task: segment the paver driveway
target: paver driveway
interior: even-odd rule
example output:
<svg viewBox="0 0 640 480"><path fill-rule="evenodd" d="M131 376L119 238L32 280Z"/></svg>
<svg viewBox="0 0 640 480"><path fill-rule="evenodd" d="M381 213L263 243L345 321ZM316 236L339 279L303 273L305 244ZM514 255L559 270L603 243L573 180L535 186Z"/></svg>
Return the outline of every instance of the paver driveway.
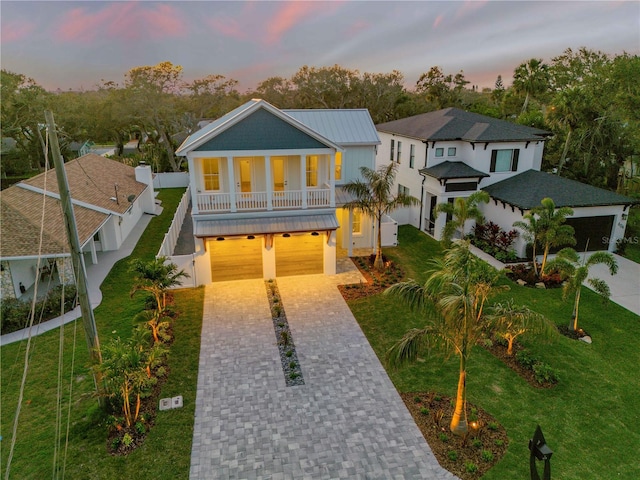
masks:
<svg viewBox="0 0 640 480"><path fill-rule="evenodd" d="M206 287L206 291L190 478L195 479L231 478L246 479L341 479L452 479L457 478L440 467L336 287L345 278L312 275L300 277L282 277L277 281L305 381L303 386L286 387L279 356L264 283L261 279L214 283Z"/></svg>

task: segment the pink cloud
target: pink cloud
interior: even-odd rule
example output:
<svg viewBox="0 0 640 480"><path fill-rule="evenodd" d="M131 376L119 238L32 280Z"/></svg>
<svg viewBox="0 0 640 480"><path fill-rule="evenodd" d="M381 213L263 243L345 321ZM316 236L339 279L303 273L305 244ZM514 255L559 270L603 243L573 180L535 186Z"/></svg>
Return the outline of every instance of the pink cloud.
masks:
<svg viewBox="0 0 640 480"><path fill-rule="evenodd" d="M444 18L444 16L442 15L438 15L435 19L433 23L433 28L438 28L439 26L442 22Z"/></svg>
<svg viewBox="0 0 640 480"><path fill-rule="evenodd" d="M461 4L460 8L456 11L456 19L473 13L477 10L487 5L488 0L467 0Z"/></svg>
<svg viewBox="0 0 640 480"><path fill-rule="evenodd" d="M248 37L246 25L243 25L235 19L225 18L215 18L207 20L207 22L211 28L224 35L233 38L240 40L244 40Z"/></svg>
<svg viewBox="0 0 640 480"><path fill-rule="evenodd" d="M20 40L30 35L35 29L35 24L31 22L19 21L14 21L16 22L11 22L2 26L1 31L1 36L0 41L4 43L5 42L11 42Z"/></svg>
<svg viewBox="0 0 640 480"><path fill-rule="evenodd" d="M268 23L266 40L268 44L273 44L278 42L283 36L303 19L314 15L318 12L326 13L330 11L334 11L339 6L340 2L314 2L292 1L281 4L282 5Z"/></svg>
<svg viewBox="0 0 640 480"><path fill-rule="evenodd" d="M156 5L148 3L124 2L118 2L109 4L98 11L90 11L86 8L77 8L65 13L62 22L56 31L57 37L63 42L90 42L98 38L123 38L127 40L136 40L142 38L149 38L158 39L185 35L187 31L186 25L180 13L171 5Z"/></svg>
<svg viewBox="0 0 640 480"><path fill-rule="evenodd" d="M365 21L361 20L358 20L351 25L348 30L348 35L351 36L355 36L363 31L368 29L371 25L370 22Z"/></svg>

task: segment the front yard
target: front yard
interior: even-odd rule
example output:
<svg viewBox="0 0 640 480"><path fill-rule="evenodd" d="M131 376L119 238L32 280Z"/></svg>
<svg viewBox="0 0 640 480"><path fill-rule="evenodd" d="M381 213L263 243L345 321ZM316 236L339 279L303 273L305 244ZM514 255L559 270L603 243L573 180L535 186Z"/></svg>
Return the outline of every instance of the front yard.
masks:
<svg viewBox="0 0 640 480"><path fill-rule="evenodd" d="M595 294L585 287L581 304L581 325L592 335L594 342L591 346L559 335L552 343L542 343L531 340L521 342L533 353L558 371L560 382L552 388L539 389L533 387L485 349L476 346L468 366L468 401L486 410L505 427L509 438L509 446L506 456L482 478L488 479L529 478L529 459L528 442L539 423L554 454L551 462L554 477L577 480L611 478L631 479L640 478L640 464L637 460L637 453L640 449L640 435L637 426L640 421L640 400L637 368L640 363L640 318L612 302L604 306ZM424 326L423 320L397 300L378 294L367 298L350 301L349 305L380 359L384 362L385 353L409 328ZM458 360L453 357L445 361L436 358L387 371L399 392L436 392L448 396L455 396L458 377ZM413 228L404 226L399 229L400 246L385 249L385 254L404 268L408 276L423 281L427 259L440 253L439 244ZM504 279L511 288L498 299L512 298L549 317L558 325L568 324L571 314L571 302L562 302L560 289L544 290L522 287Z"/></svg>

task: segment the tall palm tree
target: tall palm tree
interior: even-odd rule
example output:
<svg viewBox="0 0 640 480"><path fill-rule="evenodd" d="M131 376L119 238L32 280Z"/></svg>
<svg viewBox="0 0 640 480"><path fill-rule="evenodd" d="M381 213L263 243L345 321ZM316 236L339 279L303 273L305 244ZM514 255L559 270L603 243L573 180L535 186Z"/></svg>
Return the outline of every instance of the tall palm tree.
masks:
<svg viewBox="0 0 640 480"><path fill-rule="evenodd" d="M382 165L376 170L365 167L359 168L364 181L359 179L348 183L344 185L345 191L352 195L355 199L345 204L344 208L351 210L358 210L371 218L375 219L377 232L376 253L374 268L379 271L384 270L384 263L382 258L381 233L381 225L383 216L400 207L416 205L421 201L414 197L401 192L394 195L390 192L394 185L397 167L396 163L391 162L387 165Z"/></svg>
<svg viewBox="0 0 640 480"><path fill-rule="evenodd" d="M488 203L490 199L488 192L481 190L473 193L467 199L460 197L456 198L453 203L441 203L437 205L434 211L436 217L443 213L450 216L451 220L447 221L442 231L442 240L446 247L450 244L456 231L460 231L462 237L464 237L464 228L467 221L473 219L478 223L482 223L484 219L479 207L479 203Z"/></svg>
<svg viewBox="0 0 640 480"><path fill-rule="evenodd" d="M525 99L523 104L521 113L526 113L530 98L545 92L549 86L550 82L549 67L544 63L542 59L537 59L533 58L528 61L519 65L515 70L512 84L514 90L518 93L525 94Z"/></svg>
<svg viewBox="0 0 640 480"><path fill-rule="evenodd" d="M530 213L523 216L526 222L518 221L513 224L516 227L522 228L531 239L533 246L533 260L534 268L539 278L543 277L547 264L548 255L551 248L566 245L575 245L574 229L569 225L565 224L567 217L573 215L573 210L568 207L564 207L556 208L554 201L549 197L542 199L541 205L531 209ZM536 251L535 246L537 242L543 249L543 256L539 272L536 270Z"/></svg>
<svg viewBox="0 0 640 480"><path fill-rule="evenodd" d="M463 435L468 432L466 397L467 362L474 346L483 335L489 324L486 310L488 298L495 293L509 287L496 285L501 273L471 253L468 242L464 241L454 245L446 252L443 259L432 260L433 269L425 284L421 285L412 280L391 286L384 292L402 299L412 307L426 314L429 322L425 327L408 331L388 352L388 361L393 364L416 360L421 351L436 348L445 353L455 353L459 358L459 375L454 413L450 425L451 431L457 435Z"/></svg>
<svg viewBox="0 0 640 480"><path fill-rule="evenodd" d="M570 326L574 331L578 331L578 325L579 305L582 286L585 280L593 287L594 291L606 301L610 296L610 290L607 284L603 280L595 278L588 278L590 267L598 264L602 264L608 267L610 274L613 275L617 273L618 267L616 260L610 253L603 251L599 251L592 254L587 259L586 251L583 259L573 248L565 248L558 253L555 259L550 262L552 266L569 277L563 288L563 298L567 298L569 295L574 294L574 301L572 319Z"/></svg>

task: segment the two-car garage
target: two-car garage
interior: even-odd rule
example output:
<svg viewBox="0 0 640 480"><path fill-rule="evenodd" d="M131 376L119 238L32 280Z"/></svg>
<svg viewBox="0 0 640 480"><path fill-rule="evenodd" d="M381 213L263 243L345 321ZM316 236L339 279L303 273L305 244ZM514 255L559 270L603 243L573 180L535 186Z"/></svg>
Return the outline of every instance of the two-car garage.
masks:
<svg viewBox="0 0 640 480"><path fill-rule="evenodd" d="M210 262L212 282L223 281L327 273L335 273L335 230L339 227L335 214L269 218L268 217L227 220L213 220L198 222L194 225L194 232L197 237L203 238Z"/></svg>

